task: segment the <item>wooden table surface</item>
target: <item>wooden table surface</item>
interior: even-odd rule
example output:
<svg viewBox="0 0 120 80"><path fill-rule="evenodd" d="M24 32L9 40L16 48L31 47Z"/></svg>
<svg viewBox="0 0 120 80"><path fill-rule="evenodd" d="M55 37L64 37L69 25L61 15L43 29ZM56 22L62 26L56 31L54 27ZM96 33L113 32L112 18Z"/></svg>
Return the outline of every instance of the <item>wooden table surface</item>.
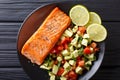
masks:
<svg viewBox="0 0 120 80"><path fill-rule="evenodd" d="M0 0L0 80L30 80L26 73L23 70L20 64L17 53L16 49L17 35L19 29L21 25L21 24L26 17L31 11L44 4L59 1L57 0ZM120 0L79 0L79 3L84 5L88 7L91 11L94 11L100 14L102 18L103 24L107 29L108 32L108 36L105 42L106 44L106 49L104 59L101 66L94 76L90 79L93 80L120 80L120 42L119 44L120 40ZM65 0L60 0L63 1L67 1ZM67 0L69 1L71 0ZM74 1L76 0L72 0Z"/></svg>

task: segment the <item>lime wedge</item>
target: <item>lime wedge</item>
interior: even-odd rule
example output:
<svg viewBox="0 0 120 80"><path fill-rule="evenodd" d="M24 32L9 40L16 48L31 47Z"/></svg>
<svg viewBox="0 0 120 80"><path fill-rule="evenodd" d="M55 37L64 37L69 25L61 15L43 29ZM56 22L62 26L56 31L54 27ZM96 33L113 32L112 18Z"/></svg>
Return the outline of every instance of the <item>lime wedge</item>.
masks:
<svg viewBox="0 0 120 80"><path fill-rule="evenodd" d="M107 35L107 32L104 26L99 24L94 23L94 24L89 25L87 29L87 33L89 36L93 41L100 42L106 39Z"/></svg>
<svg viewBox="0 0 120 80"><path fill-rule="evenodd" d="M90 14L90 18L88 24L85 26L89 26L89 25L94 23L101 24L101 18L100 17L97 13L93 12L88 13Z"/></svg>
<svg viewBox="0 0 120 80"><path fill-rule="evenodd" d="M71 8L69 14L72 21L75 25L79 26L83 26L87 24L89 20L89 13L86 7L85 7L81 5L75 5L75 6Z"/></svg>

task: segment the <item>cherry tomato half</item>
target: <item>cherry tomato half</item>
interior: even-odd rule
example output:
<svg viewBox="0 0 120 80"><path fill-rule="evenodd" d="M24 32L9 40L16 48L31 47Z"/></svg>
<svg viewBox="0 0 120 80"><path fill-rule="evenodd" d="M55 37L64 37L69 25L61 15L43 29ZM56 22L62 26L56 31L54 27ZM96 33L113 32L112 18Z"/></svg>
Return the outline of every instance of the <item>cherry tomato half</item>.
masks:
<svg viewBox="0 0 120 80"><path fill-rule="evenodd" d="M87 47L83 50L84 54L91 54L91 50L90 47Z"/></svg>

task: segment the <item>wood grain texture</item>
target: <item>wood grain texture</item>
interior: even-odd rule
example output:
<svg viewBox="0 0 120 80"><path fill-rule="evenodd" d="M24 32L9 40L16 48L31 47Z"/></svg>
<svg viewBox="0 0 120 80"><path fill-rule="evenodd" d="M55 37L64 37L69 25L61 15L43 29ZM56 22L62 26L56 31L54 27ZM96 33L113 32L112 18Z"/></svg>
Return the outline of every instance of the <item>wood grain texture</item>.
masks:
<svg viewBox="0 0 120 80"><path fill-rule="evenodd" d="M105 68L100 68L97 72L90 80L116 80L120 79L120 73L119 75L120 67L103 67Z"/></svg>
<svg viewBox="0 0 120 80"><path fill-rule="evenodd" d="M0 80L30 80L23 70L19 62L19 61L16 49L17 37L18 32L21 25L23 21L30 12L31 12L38 7L47 3L50 3L57 2L57 0L0 0ZM108 34L108 36L105 42L106 42L106 49L104 59L101 66L97 72L91 79L92 80L120 80L120 57L120 49L119 45L120 37L120 4L119 6L120 0L68 0L71 1L79 1L79 3L85 5L89 10L94 11L101 15L102 21L103 19L103 25L107 28ZM67 1L65 0L60 0L63 1Z"/></svg>
<svg viewBox="0 0 120 80"><path fill-rule="evenodd" d="M29 78L23 70L22 68L0 68L0 80L31 80Z"/></svg>
<svg viewBox="0 0 120 80"><path fill-rule="evenodd" d="M0 21L4 22L5 21L23 21L28 14L38 7L47 3L54 2L58 1L56 0L34 0L36 1L32 0L34 1L30 0L31 1L25 0L19 0L21 1L17 0L19 1L15 0L0 0ZM85 5L87 7L88 7L89 10L94 11L101 15L101 16L104 21L120 21L120 15L119 17L120 11L119 12L120 6L119 4L120 2L119 0L103 0L105 1L101 0L98 1L94 0L76 0L74 1L79 1L79 3ZM63 0L61 1L65 1L67 0ZM114 3L116 4L113 4Z"/></svg>

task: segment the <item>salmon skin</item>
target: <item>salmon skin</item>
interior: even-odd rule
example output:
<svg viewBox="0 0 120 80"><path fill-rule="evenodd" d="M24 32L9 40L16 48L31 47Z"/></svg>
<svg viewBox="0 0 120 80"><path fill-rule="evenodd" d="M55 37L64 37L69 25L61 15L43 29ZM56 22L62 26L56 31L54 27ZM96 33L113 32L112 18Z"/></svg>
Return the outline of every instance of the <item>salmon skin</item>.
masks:
<svg viewBox="0 0 120 80"><path fill-rule="evenodd" d="M62 11L57 7L55 7L45 20L42 24L37 30L26 42L23 47L21 51L21 54L25 56L26 57L31 60L32 63L36 63L37 65L41 65L43 62L45 58L46 58L50 51L54 46L59 39L66 28L70 25L71 21L69 17L70 16L68 16Z"/></svg>

